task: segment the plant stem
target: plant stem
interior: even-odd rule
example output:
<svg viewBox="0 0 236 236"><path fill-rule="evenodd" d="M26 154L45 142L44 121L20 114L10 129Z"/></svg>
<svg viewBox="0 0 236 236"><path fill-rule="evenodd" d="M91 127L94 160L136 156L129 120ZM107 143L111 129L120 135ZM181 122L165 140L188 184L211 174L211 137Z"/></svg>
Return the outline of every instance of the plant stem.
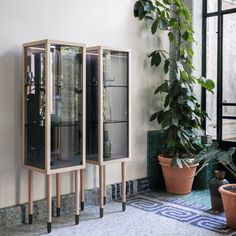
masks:
<svg viewBox="0 0 236 236"><path fill-rule="evenodd" d="M180 59L180 55L181 43L181 26L180 17L178 17L178 27L179 25L178 30L178 48L177 61Z"/></svg>

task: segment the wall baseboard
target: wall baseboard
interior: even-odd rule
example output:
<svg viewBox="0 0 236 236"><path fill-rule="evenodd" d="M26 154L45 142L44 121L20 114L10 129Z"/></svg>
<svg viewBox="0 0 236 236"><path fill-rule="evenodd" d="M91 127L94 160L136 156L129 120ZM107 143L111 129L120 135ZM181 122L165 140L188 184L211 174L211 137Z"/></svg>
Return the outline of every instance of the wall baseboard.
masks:
<svg viewBox="0 0 236 236"><path fill-rule="evenodd" d="M0 227L10 226L22 224L28 224L28 203L27 203L17 205L0 209ZM146 178L139 179L126 182L126 194L127 198L133 197L137 194L149 190L149 180L150 179ZM47 217L47 203L46 199L34 201L33 206L34 213L33 214L33 219L34 221L46 219ZM61 215L71 212L75 211L75 195L76 194L72 193L61 195ZM114 200L121 200L121 183L111 184L113 185L106 186L107 198L107 202ZM93 189L87 190L85 192L85 205L99 205L99 191L98 187ZM52 202L52 215L56 217L56 199L57 198L53 197Z"/></svg>

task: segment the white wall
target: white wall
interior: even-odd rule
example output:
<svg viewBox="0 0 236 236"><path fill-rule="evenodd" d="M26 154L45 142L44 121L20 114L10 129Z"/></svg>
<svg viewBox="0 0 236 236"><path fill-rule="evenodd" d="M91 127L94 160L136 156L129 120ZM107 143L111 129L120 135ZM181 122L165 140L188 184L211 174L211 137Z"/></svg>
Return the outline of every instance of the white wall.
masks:
<svg viewBox="0 0 236 236"><path fill-rule="evenodd" d="M150 68L150 64L146 57L147 53L157 46L162 47L160 39L154 39L145 31L146 26L133 17L133 6L135 1L131 0L85 0L43 0L39 1L25 0L0 0L0 105L1 109L0 118L0 208L21 203L27 201L27 171L22 167L21 144L21 60L22 53L21 48L22 43L46 38L69 41L76 41L89 44L102 44L110 46L128 48L132 48L132 84L131 88L132 122L132 160L127 167L127 179L136 179L146 176L147 130L156 128L157 124L150 124L149 119L152 109L160 103L153 95L154 88L159 84L163 75ZM45 198L45 180L42 174L34 174L34 200ZM98 182L97 167L88 166L86 172L86 188L94 188ZM107 184L115 183L120 181L120 165L111 165L107 170ZM63 174L62 181L62 193L72 192L72 178L70 174Z"/></svg>

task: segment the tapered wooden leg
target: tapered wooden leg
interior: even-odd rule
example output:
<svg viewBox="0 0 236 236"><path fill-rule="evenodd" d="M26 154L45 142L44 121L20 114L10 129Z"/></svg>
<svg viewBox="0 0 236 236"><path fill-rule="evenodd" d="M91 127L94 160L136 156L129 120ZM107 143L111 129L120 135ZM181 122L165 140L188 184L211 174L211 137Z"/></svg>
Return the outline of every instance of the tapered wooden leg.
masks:
<svg viewBox="0 0 236 236"><path fill-rule="evenodd" d="M56 209L57 217L60 217L61 199L61 177L59 173L57 173L56 176Z"/></svg>
<svg viewBox="0 0 236 236"><path fill-rule="evenodd" d="M79 217L80 205L80 201L79 197L80 199L79 190L80 186L78 185L80 185L79 183L79 179L80 171L79 170L75 170L75 207L76 205L75 214L75 224L78 225L79 223Z"/></svg>
<svg viewBox="0 0 236 236"><path fill-rule="evenodd" d="M104 206L103 202L104 204L103 193L104 193L103 188L104 187L103 184L103 166L99 166L99 180L100 196L100 218L102 218L104 213L103 210L104 212L103 206Z"/></svg>
<svg viewBox="0 0 236 236"><path fill-rule="evenodd" d="M126 175L125 162L123 162L121 163L121 167L122 183L122 210L125 211L126 209Z"/></svg>
<svg viewBox="0 0 236 236"><path fill-rule="evenodd" d="M82 212L84 209L84 170L80 170L80 202L81 200L80 208Z"/></svg>
<svg viewBox="0 0 236 236"><path fill-rule="evenodd" d="M106 205L106 167L104 164L103 169L103 204Z"/></svg>
<svg viewBox="0 0 236 236"><path fill-rule="evenodd" d="M52 175L47 175L47 232L49 233L51 232L52 216Z"/></svg>
<svg viewBox="0 0 236 236"><path fill-rule="evenodd" d="M29 224L32 224L33 222L33 195L32 197L33 191L33 172L29 170L28 173L28 193L29 209L29 215L28 213L29 220Z"/></svg>

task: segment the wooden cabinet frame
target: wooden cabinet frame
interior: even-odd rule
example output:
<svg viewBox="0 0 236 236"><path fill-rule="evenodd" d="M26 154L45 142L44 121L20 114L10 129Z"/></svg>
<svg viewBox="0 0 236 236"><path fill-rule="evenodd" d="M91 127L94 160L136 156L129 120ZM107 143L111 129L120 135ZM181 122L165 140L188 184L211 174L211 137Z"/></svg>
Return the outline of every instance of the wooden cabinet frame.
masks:
<svg viewBox="0 0 236 236"><path fill-rule="evenodd" d="M56 173L57 212L57 216L60 216L60 196L61 192L60 183L60 174L64 172L68 172L73 171L75 175L76 208L75 223L78 224L79 222L79 205L80 199L79 190L82 185L79 180L80 170L84 169L86 165L86 81L85 77L86 69L86 49L85 44L74 43L55 40L50 40L47 39L23 44L23 64L22 73L23 71L22 80L22 106L23 110L22 115L22 153L24 166L29 170L28 181L29 214L29 223L32 224L33 220L33 199L32 195L33 191L33 171L37 172L47 175L47 189L48 211L48 218L47 229L49 233L51 230L51 226L52 218L51 214L52 184L52 175ZM52 80L49 68L50 62L50 45L73 46L77 46L81 48L83 53L82 78L82 129L82 164L80 165L71 166L60 168L55 169L51 169L50 163L51 159L51 120L50 105L52 92L50 88L50 81ZM25 161L26 155L27 155L25 146L26 142L25 122L26 120L26 107L25 103L26 99L25 90L26 63L25 53L25 49L28 47L38 46L36 45L44 45L45 55L45 163L44 168L39 168L26 164Z"/></svg>
<svg viewBox="0 0 236 236"><path fill-rule="evenodd" d="M95 46L93 47L87 47L87 53L90 53L94 51L98 52L98 160L92 160L87 157L87 163L99 166L99 177L100 199L100 217L103 217L103 207L106 202L106 173L105 175L106 169L106 165L114 163L121 163L122 189L122 208L125 212L126 192L126 182L125 163L131 160L131 101L130 88L131 74L130 70L131 60L131 50L127 49L115 48L103 46ZM103 131L104 127L103 110L103 54L104 50L107 50L119 52L124 52L128 54L128 78L127 85L128 117L128 141L128 156L115 159L111 160L104 160L103 155Z"/></svg>

